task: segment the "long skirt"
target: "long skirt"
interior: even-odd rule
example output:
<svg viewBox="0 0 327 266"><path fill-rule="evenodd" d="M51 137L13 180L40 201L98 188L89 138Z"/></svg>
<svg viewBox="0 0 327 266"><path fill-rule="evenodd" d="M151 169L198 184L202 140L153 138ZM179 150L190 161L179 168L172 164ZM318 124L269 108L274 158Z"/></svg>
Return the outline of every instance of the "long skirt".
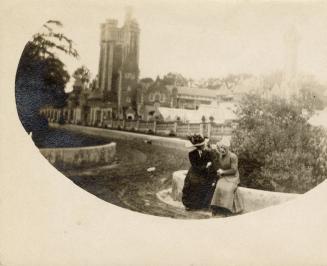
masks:
<svg viewBox="0 0 327 266"><path fill-rule="evenodd" d="M211 206L215 206L225 208L229 210L233 213L239 213L243 211L244 207L243 199L242 198L238 190L237 190L239 178L225 178L225 177L219 179L216 186L211 202Z"/></svg>
<svg viewBox="0 0 327 266"><path fill-rule="evenodd" d="M185 207L193 209L198 209L209 208L212 196L214 191L213 192L212 182L207 182L203 184L197 183L193 184L187 180L185 180L185 182L183 190L182 201Z"/></svg>

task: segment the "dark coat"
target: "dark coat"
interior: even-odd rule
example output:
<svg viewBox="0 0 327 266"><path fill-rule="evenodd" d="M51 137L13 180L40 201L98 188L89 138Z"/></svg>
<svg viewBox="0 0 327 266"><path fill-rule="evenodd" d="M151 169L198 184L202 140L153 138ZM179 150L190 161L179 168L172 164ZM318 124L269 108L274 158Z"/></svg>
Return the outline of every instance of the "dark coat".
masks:
<svg viewBox="0 0 327 266"><path fill-rule="evenodd" d="M200 158L197 148L189 153L189 158L191 166L186 176L184 183L182 201L185 207L192 209L199 209L206 208L209 206L214 189L214 187L212 187L212 183L216 181L217 177L216 171L217 171L215 164L214 155L211 151L203 150ZM208 169L206 166L209 161L213 164Z"/></svg>

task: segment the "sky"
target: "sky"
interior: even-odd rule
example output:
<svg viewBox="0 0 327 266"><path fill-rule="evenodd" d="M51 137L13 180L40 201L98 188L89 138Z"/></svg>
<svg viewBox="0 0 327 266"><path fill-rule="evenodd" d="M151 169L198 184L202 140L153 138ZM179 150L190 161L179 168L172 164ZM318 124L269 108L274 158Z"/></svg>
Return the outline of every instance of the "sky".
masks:
<svg viewBox="0 0 327 266"><path fill-rule="evenodd" d="M98 72L100 24L109 18L119 19L119 25L122 25L126 6L133 6L134 16L141 27L140 42L140 77L152 77L161 76L169 72L178 72L188 78L196 79L214 77L221 77L230 73L248 73L258 75L284 69L284 46L283 37L286 31L292 27L296 28L300 37L298 56L298 68L300 72L316 75L318 80L327 81L327 3L311 2L275 2L237 1L228 2L206 1L148 1L140 1L136 2L126 1L108 1L95 4L89 3L74 9L74 15L70 12L55 19L60 19L64 25L64 32L73 40L80 55L80 60L64 59L70 74L80 65L87 65L94 77ZM67 6L68 10L75 7Z"/></svg>

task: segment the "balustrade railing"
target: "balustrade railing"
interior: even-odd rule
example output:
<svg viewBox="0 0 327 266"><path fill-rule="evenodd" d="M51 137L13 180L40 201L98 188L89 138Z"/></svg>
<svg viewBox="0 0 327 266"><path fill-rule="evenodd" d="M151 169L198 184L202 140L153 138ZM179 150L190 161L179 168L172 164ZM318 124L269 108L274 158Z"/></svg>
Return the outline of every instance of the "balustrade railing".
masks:
<svg viewBox="0 0 327 266"><path fill-rule="evenodd" d="M174 136L181 137L185 137L189 134L195 133L204 135L206 137L220 137L226 135L231 135L233 130L235 129L235 124L217 124L213 122L205 123L182 123L178 121L172 122L146 121L135 121L113 120L109 123L107 123L105 127L108 128L124 130L131 131L136 131L144 133L148 133L160 135Z"/></svg>
<svg viewBox="0 0 327 266"><path fill-rule="evenodd" d="M93 123L85 119L87 121L83 123L77 121L77 119L72 119L68 120L68 114L63 112L59 109L42 110L42 114L48 118L49 122L55 122L60 123L61 117L66 118L66 123L80 124L82 125L100 127L119 130L133 131L138 132L170 136L185 137L189 134L194 133L198 134L202 134L206 137L215 138L219 138L225 135L231 135L233 131L237 128L237 123L234 121L228 121L227 123L221 124L216 123L212 122L200 123L183 123L179 121L171 121L167 122L159 121L126 120L104 120L98 123ZM75 117L73 113L72 118Z"/></svg>

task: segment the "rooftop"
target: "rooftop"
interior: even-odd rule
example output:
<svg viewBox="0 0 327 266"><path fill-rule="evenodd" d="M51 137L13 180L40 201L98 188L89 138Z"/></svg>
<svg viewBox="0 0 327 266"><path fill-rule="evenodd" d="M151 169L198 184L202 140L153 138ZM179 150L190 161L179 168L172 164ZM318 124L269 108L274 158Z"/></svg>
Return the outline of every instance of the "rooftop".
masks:
<svg viewBox="0 0 327 266"><path fill-rule="evenodd" d="M158 110L161 115L165 121L174 121L179 117L181 121L187 121L196 123L201 122L203 115L207 121L211 120L208 118L213 117L216 123L223 123L227 120L233 120L237 118L234 112L236 106L232 103L223 103L216 106L210 105L200 105L199 110L193 110L177 108L159 107Z"/></svg>
<svg viewBox="0 0 327 266"><path fill-rule="evenodd" d="M218 91L214 90L198 87L178 87L178 94L181 95L185 95L200 96L216 98L217 92Z"/></svg>

